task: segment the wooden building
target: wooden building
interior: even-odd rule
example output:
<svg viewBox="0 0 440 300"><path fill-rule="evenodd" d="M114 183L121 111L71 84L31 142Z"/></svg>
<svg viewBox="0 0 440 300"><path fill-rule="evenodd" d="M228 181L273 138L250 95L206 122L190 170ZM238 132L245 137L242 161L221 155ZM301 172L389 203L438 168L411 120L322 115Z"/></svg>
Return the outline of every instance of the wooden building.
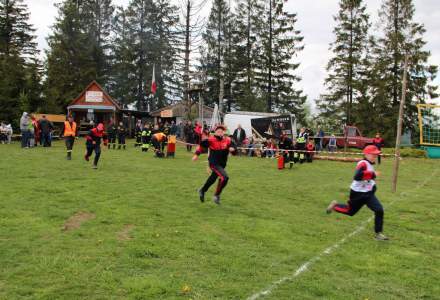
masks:
<svg viewBox="0 0 440 300"><path fill-rule="evenodd" d="M73 114L75 121L79 124L90 124L90 122L108 124L111 119L118 123L122 118L121 107L118 102L113 99L96 81L92 81L86 88L77 98L73 100L67 108L68 110L68 114Z"/></svg>
<svg viewBox="0 0 440 300"><path fill-rule="evenodd" d="M150 116L154 119L154 124L174 121L177 125L178 124L183 121L188 120L187 108L183 102L179 102L179 103L172 105L167 106L158 110L150 112ZM211 119L214 112L213 108L207 106L203 106L203 109L200 109L200 105L197 103L191 107L190 119L194 121L205 122L209 123Z"/></svg>

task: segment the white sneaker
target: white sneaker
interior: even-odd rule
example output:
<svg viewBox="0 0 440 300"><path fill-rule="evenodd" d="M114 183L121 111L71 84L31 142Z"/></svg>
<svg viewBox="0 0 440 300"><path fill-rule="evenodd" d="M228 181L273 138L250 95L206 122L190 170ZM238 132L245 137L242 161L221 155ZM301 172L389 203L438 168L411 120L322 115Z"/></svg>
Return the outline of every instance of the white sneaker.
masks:
<svg viewBox="0 0 440 300"><path fill-rule="evenodd" d="M326 213L329 214L333 211L335 206L337 205L337 201L335 200L333 200L329 205L326 210Z"/></svg>

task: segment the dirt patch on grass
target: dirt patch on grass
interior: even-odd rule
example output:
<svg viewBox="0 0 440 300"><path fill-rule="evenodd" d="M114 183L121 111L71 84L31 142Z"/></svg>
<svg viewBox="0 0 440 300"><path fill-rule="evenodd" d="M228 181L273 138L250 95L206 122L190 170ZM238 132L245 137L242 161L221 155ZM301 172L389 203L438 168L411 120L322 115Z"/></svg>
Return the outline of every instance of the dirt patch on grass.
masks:
<svg viewBox="0 0 440 300"><path fill-rule="evenodd" d="M117 233L117 239L120 241L127 241L132 239L130 233L134 228L135 226L130 224L129 225L125 225L123 229Z"/></svg>
<svg viewBox="0 0 440 300"><path fill-rule="evenodd" d="M85 222L93 219L96 217L95 214L87 212L77 212L77 213L69 218L65 223L62 230L64 231L68 231L77 229Z"/></svg>

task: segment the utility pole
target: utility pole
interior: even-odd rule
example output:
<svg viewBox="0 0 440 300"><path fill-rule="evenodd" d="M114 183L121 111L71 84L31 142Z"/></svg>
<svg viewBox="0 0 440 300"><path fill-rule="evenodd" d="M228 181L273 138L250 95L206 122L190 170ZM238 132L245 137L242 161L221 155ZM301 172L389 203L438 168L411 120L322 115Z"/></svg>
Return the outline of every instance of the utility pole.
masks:
<svg viewBox="0 0 440 300"><path fill-rule="evenodd" d="M184 73L184 101L186 102L187 108L188 118L191 112L191 102L189 93L190 87L189 65L190 51L190 32L191 28L190 24L191 10L191 0L187 0L186 18L185 37L185 50Z"/></svg>
<svg viewBox="0 0 440 300"><path fill-rule="evenodd" d="M273 0L270 0L269 3L269 64L268 85L268 91L267 108L267 112L271 112L272 110L272 68L273 60L272 56L273 36L273 21L272 10Z"/></svg>
<svg viewBox="0 0 440 300"><path fill-rule="evenodd" d="M402 95L400 103L398 123L397 126L397 133L395 151L395 157L392 184L393 182L392 190L394 194L397 190L397 184L399 168L400 158L401 160L400 154L401 140L403 124L404 107L406 99L407 79L407 73L409 57L408 52L405 56L405 61L403 73L402 91Z"/></svg>

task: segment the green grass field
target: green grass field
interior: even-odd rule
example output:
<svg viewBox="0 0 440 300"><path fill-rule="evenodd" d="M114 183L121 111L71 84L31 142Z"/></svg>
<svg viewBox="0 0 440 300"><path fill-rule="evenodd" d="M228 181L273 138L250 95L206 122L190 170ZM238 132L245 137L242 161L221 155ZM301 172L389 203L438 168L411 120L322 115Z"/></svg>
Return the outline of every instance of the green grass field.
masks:
<svg viewBox="0 0 440 300"><path fill-rule="evenodd" d="M291 170L277 171L275 160L240 157L231 158L227 169L231 179L223 195L220 208L210 201L201 205L195 191L207 178L206 159L193 163L190 154L179 148L176 159L158 159L134 149L131 143L127 151L103 151L99 170L91 170L91 164L83 161L84 141L77 141L73 161L66 161L63 143L56 142L54 148L20 149L18 145L0 145L1 192L0 197L0 299L245 299L258 292L266 289L279 279L292 275L299 267L348 235L373 214L366 208L353 218L335 214L325 215L325 208L331 199L346 200L355 164L319 161L295 167ZM328 255L324 255L299 276L277 286L265 299L440 299L440 171L440 161L421 159L404 159L402 163L398 194L390 193L392 161L387 159L378 169L383 173L378 182L378 195L385 207L385 232L393 240L379 243L373 239L372 223ZM71 216L84 217L82 224Z"/></svg>

